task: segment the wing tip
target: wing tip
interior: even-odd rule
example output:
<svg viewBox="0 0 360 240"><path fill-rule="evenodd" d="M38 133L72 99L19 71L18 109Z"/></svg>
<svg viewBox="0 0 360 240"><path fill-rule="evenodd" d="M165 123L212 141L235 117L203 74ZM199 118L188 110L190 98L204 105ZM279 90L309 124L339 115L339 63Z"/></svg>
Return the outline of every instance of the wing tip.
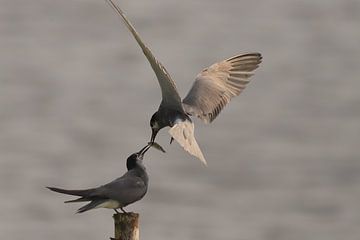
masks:
<svg viewBox="0 0 360 240"><path fill-rule="evenodd" d="M208 164L203 155L201 159L200 157L199 159L204 166L207 167L208 167Z"/></svg>
<svg viewBox="0 0 360 240"><path fill-rule="evenodd" d="M263 58L262 54L258 52L252 52L244 54L239 54L231 57L225 60L226 61L230 62L240 58L254 57L259 61L261 62Z"/></svg>

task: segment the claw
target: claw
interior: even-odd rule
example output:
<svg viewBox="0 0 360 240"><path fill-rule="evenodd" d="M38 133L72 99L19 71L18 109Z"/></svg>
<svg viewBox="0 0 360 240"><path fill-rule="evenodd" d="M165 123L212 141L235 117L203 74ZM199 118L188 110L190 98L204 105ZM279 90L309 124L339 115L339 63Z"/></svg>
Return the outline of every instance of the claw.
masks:
<svg viewBox="0 0 360 240"><path fill-rule="evenodd" d="M172 143L174 139L175 138L171 137L170 142L171 145Z"/></svg>
<svg viewBox="0 0 360 240"><path fill-rule="evenodd" d="M126 214L127 212L122 208L124 207L120 207L120 208L122 211L122 212Z"/></svg>

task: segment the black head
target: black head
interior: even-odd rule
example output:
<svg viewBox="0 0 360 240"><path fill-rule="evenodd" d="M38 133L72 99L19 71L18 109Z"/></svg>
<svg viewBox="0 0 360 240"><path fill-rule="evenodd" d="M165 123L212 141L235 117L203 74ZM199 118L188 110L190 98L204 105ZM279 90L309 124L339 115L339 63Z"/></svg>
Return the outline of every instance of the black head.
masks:
<svg viewBox="0 0 360 240"><path fill-rule="evenodd" d="M155 140L155 138L158 132L162 127L161 127L159 119L159 115L158 112L155 112L152 116L150 122L151 130L152 128L152 133L150 142L152 142L152 144Z"/></svg>
<svg viewBox="0 0 360 240"><path fill-rule="evenodd" d="M142 162L144 155L148 150L151 146L151 144L148 144L138 152L131 155L127 158L127 169L130 170L136 167L140 163Z"/></svg>

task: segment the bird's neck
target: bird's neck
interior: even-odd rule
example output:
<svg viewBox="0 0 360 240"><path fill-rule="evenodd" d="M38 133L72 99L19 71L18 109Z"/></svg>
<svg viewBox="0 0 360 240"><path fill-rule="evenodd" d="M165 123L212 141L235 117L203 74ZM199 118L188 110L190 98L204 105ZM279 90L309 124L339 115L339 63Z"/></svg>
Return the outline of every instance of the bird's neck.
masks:
<svg viewBox="0 0 360 240"><path fill-rule="evenodd" d="M148 181L148 177L145 166L141 163L139 164L137 164L134 168L129 171L133 172L131 173L138 177L142 179L147 185Z"/></svg>

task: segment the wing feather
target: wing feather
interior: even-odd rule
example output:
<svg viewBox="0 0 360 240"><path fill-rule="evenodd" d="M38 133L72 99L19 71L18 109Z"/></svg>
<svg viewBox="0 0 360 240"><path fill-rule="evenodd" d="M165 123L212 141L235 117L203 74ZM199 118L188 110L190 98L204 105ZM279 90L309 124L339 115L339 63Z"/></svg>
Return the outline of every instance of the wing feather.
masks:
<svg viewBox="0 0 360 240"><path fill-rule="evenodd" d="M106 0L109 4L119 15L123 20L141 48L144 54L148 60L152 68L155 73L159 83L161 89L162 95L162 104L167 106L171 106L173 108L183 112L183 108L181 103L181 99L177 90L175 83L165 68L155 57L152 53L150 49L146 46L133 26L119 6L115 4L112 0Z"/></svg>
<svg viewBox="0 0 360 240"><path fill-rule="evenodd" d="M184 149L186 151L192 155L198 158L202 163L206 165L207 164L202 152L194 136L194 124L191 122L186 120L186 121L176 123L169 131L169 133Z"/></svg>
<svg viewBox="0 0 360 240"><path fill-rule="evenodd" d="M226 105L229 103L232 98L239 95L249 82L251 77L254 73L253 71L257 68L261 62L262 58L261 54L257 53L248 53L250 54L238 55L223 61L216 63L205 69L197 76L192 87L183 101L183 107L188 114L197 116L206 123L212 122Z"/></svg>
<svg viewBox="0 0 360 240"><path fill-rule="evenodd" d="M116 200L122 204L128 204L135 201L140 199L146 194L147 188L144 182L138 177L126 177L126 174L129 174L129 172L121 177L113 181L98 188L90 197L96 198L100 198Z"/></svg>

